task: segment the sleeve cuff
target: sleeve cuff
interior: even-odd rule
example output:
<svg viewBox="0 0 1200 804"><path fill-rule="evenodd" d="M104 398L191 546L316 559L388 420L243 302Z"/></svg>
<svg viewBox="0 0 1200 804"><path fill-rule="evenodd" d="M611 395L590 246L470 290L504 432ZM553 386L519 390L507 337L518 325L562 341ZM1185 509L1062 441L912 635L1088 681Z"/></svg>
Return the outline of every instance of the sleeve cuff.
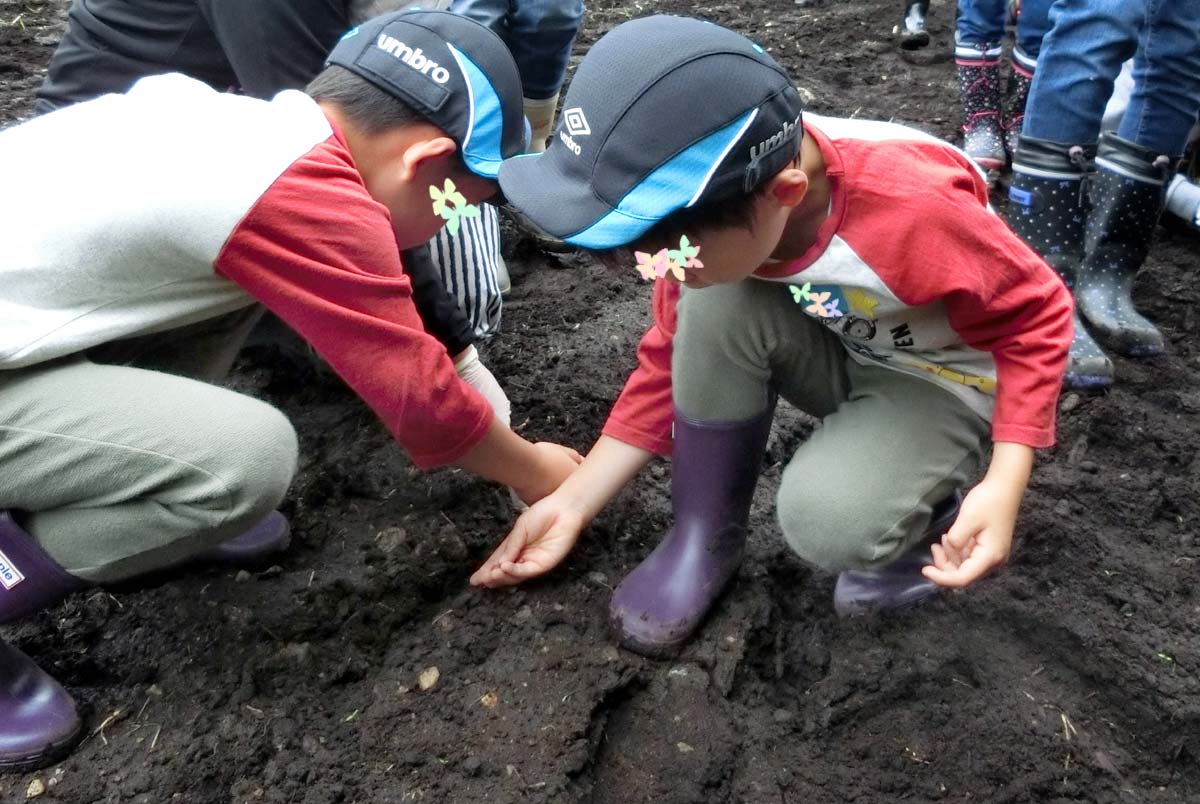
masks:
<svg viewBox="0 0 1200 804"><path fill-rule="evenodd" d="M465 434L451 446L445 446L437 451L417 451L401 443L409 453L410 458L418 468L429 469L452 463L467 454L486 437L495 414L493 410L483 397L477 395L477 408L464 427Z"/></svg>
<svg viewBox="0 0 1200 804"><path fill-rule="evenodd" d="M605 424L602 434L639 448L652 452L662 457L670 458L672 449L672 440L669 433L665 436L657 435L643 429L634 427L624 422L610 418Z"/></svg>
<svg viewBox="0 0 1200 804"><path fill-rule="evenodd" d="M993 423L992 432L992 442L1012 442L1022 444L1035 449L1051 448L1055 443L1055 436L1054 427L1042 428L1021 425Z"/></svg>

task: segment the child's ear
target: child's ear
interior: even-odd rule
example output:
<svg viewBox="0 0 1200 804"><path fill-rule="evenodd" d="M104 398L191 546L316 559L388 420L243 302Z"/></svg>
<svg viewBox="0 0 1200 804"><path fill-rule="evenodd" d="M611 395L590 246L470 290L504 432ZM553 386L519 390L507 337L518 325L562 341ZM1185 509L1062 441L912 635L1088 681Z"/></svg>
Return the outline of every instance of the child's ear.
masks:
<svg viewBox="0 0 1200 804"><path fill-rule="evenodd" d="M406 182L412 183L421 172L438 165L445 168L437 172L449 174L448 159L458 150L454 140L445 136L437 136L429 139L418 140L408 145L402 153L400 164L401 178Z"/></svg>
<svg viewBox="0 0 1200 804"><path fill-rule="evenodd" d="M768 182L766 195L776 203L784 207L793 208L799 206L806 196L809 188L809 180L807 175L802 169L790 166L783 169Z"/></svg>

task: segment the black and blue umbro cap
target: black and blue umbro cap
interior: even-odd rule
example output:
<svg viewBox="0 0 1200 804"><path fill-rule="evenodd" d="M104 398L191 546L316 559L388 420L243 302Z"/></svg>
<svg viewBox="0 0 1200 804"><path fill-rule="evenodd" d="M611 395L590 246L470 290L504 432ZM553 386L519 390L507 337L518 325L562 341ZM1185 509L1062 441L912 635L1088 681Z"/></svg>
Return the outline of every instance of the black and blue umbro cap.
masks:
<svg viewBox="0 0 1200 804"><path fill-rule="evenodd" d="M579 66L566 97L559 127L548 149L541 155L524 155L505 161L498 178L507 200L548 233L582 248L607 249L631 243L672 211L750 191L790 163L797 154L802 133L800 96L785 71L758 45L732 31L701 20L670 16L653 16L620 24L596 43Z"/></svg>
<svg viewBox="0 0 1200 804"><path fill-rule="evenodd" d="M431 11L414 8L377 16L348 31L331 51L326 63L345 68L400 99L456 140L467 168L478 175L495 180L501 162L526 150L527 134L520 75L507 46L497 34L471 19L444 11Z"/></svg>

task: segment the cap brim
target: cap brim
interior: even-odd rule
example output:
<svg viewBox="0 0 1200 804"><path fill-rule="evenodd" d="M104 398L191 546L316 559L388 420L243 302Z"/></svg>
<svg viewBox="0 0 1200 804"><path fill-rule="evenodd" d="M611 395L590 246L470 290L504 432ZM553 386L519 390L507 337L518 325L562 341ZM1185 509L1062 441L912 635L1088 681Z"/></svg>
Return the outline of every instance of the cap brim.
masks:
<svg viewBox="0 0 1200 804"><path fill-rule="evenodd" d="M617 211L596 197L589 185L575 176L568 175L560 156L575 158L564 149L553 146L544 153L519 155L505 161L498 172L501 190L509 205L519 210L535 225L549 235L581 248L598 249L614 248L630 243L654 225L656 220L635 218Z"/></svg>

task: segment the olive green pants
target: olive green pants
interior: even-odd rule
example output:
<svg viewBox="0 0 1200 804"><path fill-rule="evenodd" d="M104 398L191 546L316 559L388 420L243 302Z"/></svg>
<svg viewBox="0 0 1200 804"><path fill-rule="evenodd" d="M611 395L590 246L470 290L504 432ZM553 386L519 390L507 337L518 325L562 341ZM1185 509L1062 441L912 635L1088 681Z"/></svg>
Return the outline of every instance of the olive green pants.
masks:
<svg viewBox="0 0 1200 804"><path fill-rule="evenodd" d="M217 379L227 372L235 353L261 311L252 307L184 328L102 346L85 354L17 370L0 370L0 509L8 509L50 556L72 574L93 582L112 582L171 566L250 528L279 504L296 469L297 445L294 429L281 413L267 404L191 377Z"/></svg>
<svg viewBox="0 0 1200 804"><path fill-rule="evenodd" d="M930 522L932 507L963 486L978 469L989 435L989 423L944 389L917 377L853 361L840 340L793 302L788 285L752 279L698 290L684 290L679 306L679 322L673 352L673 393L675 406L689 418L743 421L763 412L773 391L799 409L822 420L822 424L796 452L783 473L777 500L778 521L789 544L804 560L830 570L865 569L888 564L921 538Z"/></svg>

